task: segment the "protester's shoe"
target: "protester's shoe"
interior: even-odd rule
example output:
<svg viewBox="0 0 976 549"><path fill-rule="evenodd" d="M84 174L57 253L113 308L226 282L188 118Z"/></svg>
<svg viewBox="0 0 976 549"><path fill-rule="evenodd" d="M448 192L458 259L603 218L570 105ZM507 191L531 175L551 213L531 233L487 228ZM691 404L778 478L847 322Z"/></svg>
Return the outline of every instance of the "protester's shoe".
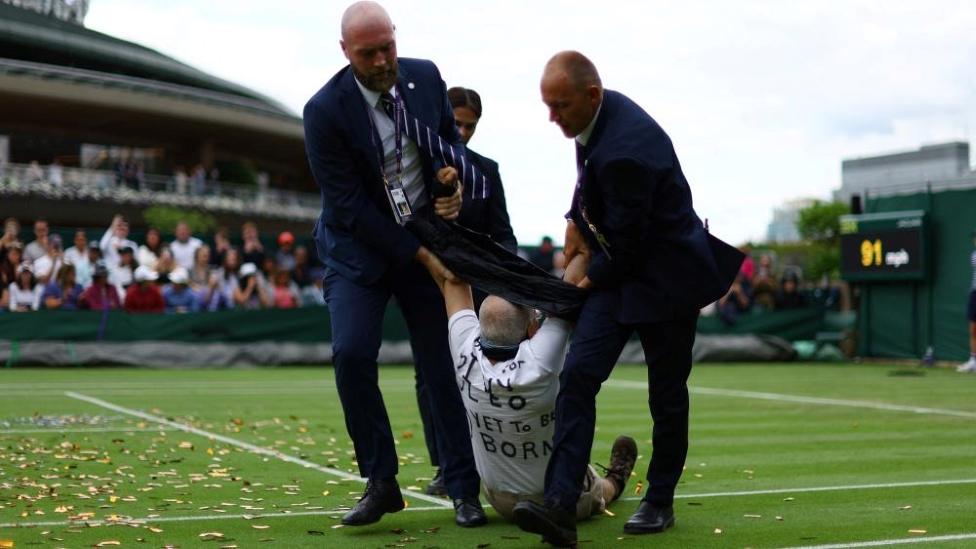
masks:
<svg viewBox="0 0 976 549"><path fill-rule="evenodd" d="M393 513L402 510L405 506L399 486L395 479L385 479L375 480L371 479L367 483L364 495L354 507L341 520L342 524L349 526L357 526L371 524L379 521L384 513Z"/></svg>
<svg viewBox="0 0 976 549"><path fill-rule="evenodd" d="M458 526L468 528L481 526L487 523L486 515L477 497L454 499L455 517L455 521Z"/></svg>
<svg viewBox="0 0 976 549"><path fill-rule="evenodd" d="M628 520L624 526L624 532L628 534L640 534L659 533L673 526L675 522L673 508L672 506L662 507L655 506L646 501L642 501L637 510Z"/></svg>
<svg viewBox="0 0 976 549"><path fill-rule="evenodd" d="M972 373L976 372L976 358L970 358L967 362L957 367L956 371L966 373Z"/></svg>
<svg viewBox="0 0 976 549"><path fill-rule="evenodd" d="M635 440L629 436L621 435L614 442L611 451L609 467L604 467L605 471L605 477L613 482L617 489L616 494L612 501L614 501L620 497L635 466L638 455L638 448Z"/></svg>
<svg viewBox="0 0 976 549"><path fill-rule="evenodd" d="M577 542L576 519L575 509L571 511L567 511L550 508L532 501L521 501L513 507L513 518L516 524L524 531L542 535L543 541L557 547L574 547Z"/></svg>
<svg viewBox="0 0 976 549"><path fill-rule="evenodd" d="M441 469L437 467L434 477L425 489L425 494L433 496L448 496L444 481L443 474Z"/></svg>

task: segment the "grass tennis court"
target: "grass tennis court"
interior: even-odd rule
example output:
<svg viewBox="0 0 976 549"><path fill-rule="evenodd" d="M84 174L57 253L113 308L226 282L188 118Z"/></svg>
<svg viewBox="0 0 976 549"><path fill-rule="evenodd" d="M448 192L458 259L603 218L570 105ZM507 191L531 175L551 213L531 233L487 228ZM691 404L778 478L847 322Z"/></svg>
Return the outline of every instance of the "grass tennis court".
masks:
<svg viewBox="0 0 976 549"><path fill-rule="evenodd" d="M405 492L408 509L365 528L338 527L338 517L362 492L329 368L309 367L248 370L16 369L0 370L0 542L12 540L15 547L165 546L200 547L491 547L541 547L539 539L503 522L489 509L489 526L467 531L453 525L453 511L447 501ZM611 507L612 514L580 524L581 547L734 547L863 546L894 545L905 540L944 547L976 547L976 378L949 371L874 365L698 365L692 373L691 450L676 503L677 527L660 536L625 537L621 527L636 506L636 485L648 465L650 435L643 366L620 366L601 394L593 461L605 462L613 437L624 432L639 440L642 456L624 498ZM401 487L420 493L430 475L413 389L412 368L384 367L381 380L399 446Z"/></svg>

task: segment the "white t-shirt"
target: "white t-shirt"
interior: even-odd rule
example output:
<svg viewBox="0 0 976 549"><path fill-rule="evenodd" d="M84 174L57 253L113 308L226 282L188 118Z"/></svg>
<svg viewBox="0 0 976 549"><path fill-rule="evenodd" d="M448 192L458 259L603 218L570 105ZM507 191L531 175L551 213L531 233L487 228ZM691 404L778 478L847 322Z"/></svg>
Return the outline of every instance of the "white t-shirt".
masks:
<svg viewBox="0 0 976 549"><path fill-rule="evenodd" d="M548 319L532 339L522 342L514 359L493 364L483 354L477 342L480 332L479 322L473 310L462 310L449 319L450 346L455 363L455 372L469 424L476 467L485 485L494 490L523 495L539 495L543 493L545 473L552 450L555 402L559 389L559 375L563 366L570 329L568 322L554 318Z"/></svg>
<svg viewBox="0 0 976 549"><path fill-rule="evenodd" d="M176 264L188 270L192 269L195 251L203 244L201 240L191 236L185 243L175 240L170 243L170 249L173 255L174 260Z"/></svg>

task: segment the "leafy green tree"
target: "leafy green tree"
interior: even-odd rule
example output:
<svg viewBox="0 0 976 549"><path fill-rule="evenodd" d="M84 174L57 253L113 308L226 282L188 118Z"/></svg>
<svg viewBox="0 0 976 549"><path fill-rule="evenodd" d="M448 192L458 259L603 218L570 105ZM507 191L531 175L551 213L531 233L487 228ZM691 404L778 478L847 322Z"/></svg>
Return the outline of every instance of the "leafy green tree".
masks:
<svg viewBox="0 0 976 549"><path fill-rule="evenodd" d="M808 244L805 273L809 280L816 280L825 274L833 278L839 277L840 257L839 241L840 237L840 217L850 212L848 206L841 202L825 202L817 201L810 206L801 210L798 214L797 228L801 238Z"/></svg>
<svg viewBox="0 0 976 549"><path fill-rule="evenodd" d="M149 226L156 227L165 234L173 234L177 223L182 220L188 224L192 232L196 234L205 234L213 231L216 226L216 221L214 217L207 213L166 206L153 206L143 211L143 218Z"/></svg>

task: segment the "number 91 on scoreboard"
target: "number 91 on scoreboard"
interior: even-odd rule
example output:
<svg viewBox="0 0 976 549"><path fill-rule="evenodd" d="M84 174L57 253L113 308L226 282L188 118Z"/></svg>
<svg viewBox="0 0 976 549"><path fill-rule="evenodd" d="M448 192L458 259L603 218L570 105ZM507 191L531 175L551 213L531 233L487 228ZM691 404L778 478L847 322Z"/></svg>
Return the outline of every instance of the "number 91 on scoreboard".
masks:
<svg viewBox="0 0 976 549"><path fill-rule="evenodd" d="M919 210L841 216L840 222L841 242L841 274L844 279L854 281L918 280L924 279L927 273L926 260L926 222L924 212Z"/></svg>

